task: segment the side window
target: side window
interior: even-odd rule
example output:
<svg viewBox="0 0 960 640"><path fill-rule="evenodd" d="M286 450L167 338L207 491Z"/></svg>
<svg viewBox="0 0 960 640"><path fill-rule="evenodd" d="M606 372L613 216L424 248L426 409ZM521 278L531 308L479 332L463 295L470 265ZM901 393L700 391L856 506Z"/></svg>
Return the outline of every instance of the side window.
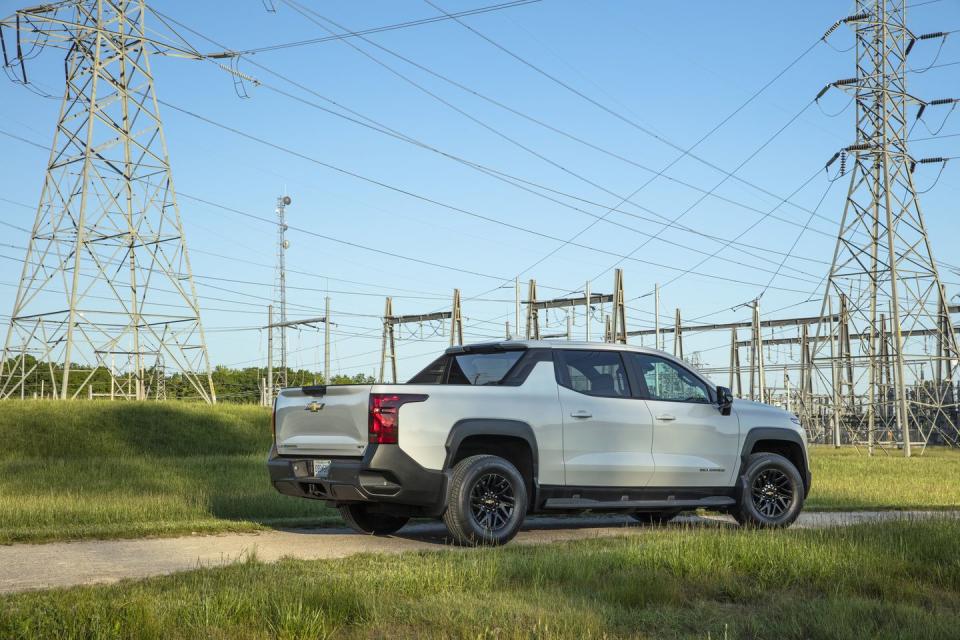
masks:
<svg viewBox="0 0 960 640"><path fill-rule="evenodd" d="M618 351L594 350L557 350L555 359L559 383L575 391L589 395L607 397L630 397L630 390L623 362Z"/></svg>
<svg viewBox="0 0 960 640"><path fill-rule="evenodd" d="M649 398L655 400L698 403L711 403L711 395L708 388L703 382L687 369L668 360L655 356L643 354L628 354L633 358L646 386Z"/></svg>

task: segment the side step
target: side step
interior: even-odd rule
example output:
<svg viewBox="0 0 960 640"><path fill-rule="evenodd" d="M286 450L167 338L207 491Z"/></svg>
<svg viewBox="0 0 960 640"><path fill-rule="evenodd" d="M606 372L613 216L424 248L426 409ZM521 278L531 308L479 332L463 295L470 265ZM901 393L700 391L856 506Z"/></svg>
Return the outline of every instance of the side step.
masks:
<svg viewBox="0 0 960 640"><path fill-rule="evenodd" d="M601 501L583 498L553 498L546 500L543 509L616 509L633 508L640 509L718 507L731 506L736 503L735 498L722 496L713 496L697 499L675 500L671 499L663 500L633 500Z"/></svg>

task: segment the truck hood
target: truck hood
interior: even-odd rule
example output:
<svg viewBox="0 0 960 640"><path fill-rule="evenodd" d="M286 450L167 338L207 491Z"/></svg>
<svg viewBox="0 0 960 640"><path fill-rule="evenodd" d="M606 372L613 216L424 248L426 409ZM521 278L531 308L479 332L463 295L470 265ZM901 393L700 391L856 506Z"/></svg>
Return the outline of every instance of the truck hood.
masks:
<svg viewBox="0 0 960 640"><path fill-rule="evenodd" d="M731 408L740 421L742 431L746 431L753 427L775 427L791 429L802 433L802 428L792 421L793 414L774 406L754 401L743 399L735 399Z"/></svg>

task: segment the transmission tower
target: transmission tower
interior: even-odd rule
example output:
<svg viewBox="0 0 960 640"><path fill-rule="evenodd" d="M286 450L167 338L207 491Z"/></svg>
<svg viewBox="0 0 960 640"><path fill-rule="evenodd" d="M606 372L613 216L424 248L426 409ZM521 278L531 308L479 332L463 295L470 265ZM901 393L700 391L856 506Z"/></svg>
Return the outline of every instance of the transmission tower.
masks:
<svg viewBox="0 0 960 640"><path fill-rule="evenodd" d="M958 440L957 403L954 393L957 370L957 337L950 322L946 296L931 249L912 174L915 163L907 149L911 106L924 104L906 91L907 56L916 39L906 26L905 0L857 0L856 13L836 24L849 24L855 31L857 64L856 77L828 84L850 93L856 102L856 138L841 154L852 156L849 189L824 298L813 358L820 376L832 388L835 443L839 445L841 432L853 444L900 446L908 457L914 444L926 445L933 438L955 444Z"/></svg>
<svg viewBox="0 0 960 640"><path fill-rule="evenodd" d="M12 397L28 379L46 381L59 399L74 398L92 381L98 369L111 371L111 389L123 379L132 380L130 396L144 400L150 370L180 372L192 391L209 403L216 400L197 298L172 179L147 46L156 42L145 35L145 6L143 0L75 0L22 10L1 25L16 28L18 57L22 40L65 49L66 85L47 166L45 178L0 363L0 397ZM4 63L28 81L23 58L6 58ZM130 362L129 371L113 371L110 362Z"/></svg>

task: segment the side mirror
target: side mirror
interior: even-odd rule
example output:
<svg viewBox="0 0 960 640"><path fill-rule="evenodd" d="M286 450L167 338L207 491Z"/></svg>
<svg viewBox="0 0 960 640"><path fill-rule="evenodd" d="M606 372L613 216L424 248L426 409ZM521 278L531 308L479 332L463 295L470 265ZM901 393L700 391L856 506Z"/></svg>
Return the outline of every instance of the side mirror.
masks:
<svg viewBox="0 0 960 640"><path fill-rule="evenodd" d="M716 388L718 408L723 416L730 416L734 398L732 392L729 388L719 386Z"/></svg>

